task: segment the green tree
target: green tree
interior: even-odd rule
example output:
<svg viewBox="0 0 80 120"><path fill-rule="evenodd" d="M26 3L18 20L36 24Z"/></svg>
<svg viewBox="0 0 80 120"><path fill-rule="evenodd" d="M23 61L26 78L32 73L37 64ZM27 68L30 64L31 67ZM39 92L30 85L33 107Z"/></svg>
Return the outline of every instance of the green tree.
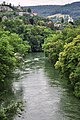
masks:
<svg viewBox="0 0 80 120"><path fill-rule="evenodd" d="M51 34L50 36L46 38L43 46L44 51L46 56L49 57L50 60L55 64L56 61L58 60L59 54L63 49L63 41L61 39L61 35L59 34Z"/></svg>
<svg viewBox="0 0 80 120"><path fill-rule="evenodd" d="M64 23L64 18L62 16L61 21L61 23Z"/></svg>
<svg viewBox="0 0 80 120"><path fill-rule="evenodd" d="M55 67L59 69L60 69L60 70L62 73L63 74L67 77L74 89L74 92L77 97L80 97L80 87L79 89L80 85L79 86L80 78L80 35L78 35L73 41L65 45L64 48L63 53L62 51L59 55L59 60L56 62Z"/></svg>
<svg viewBox="0 0 80 120"><path fill-rule="evenodd" d="M28 7L27 12L31 13L32 11L30 7L29 9Z"/></svg>
<svg viewBox="0 0 80 120"><path fill-rule="evenodd" d="M21 38L20 39L18 35L14 33L15 34L11 33L10 35L10 32L6 31L7 32L3 31L0 31L0 81L5 81L3 80L7 77L9 77L9 76L17 66L19 58L18 60L18 57L15 56L15 53L19 53L21 57L22 56L23 56L27 54L29 48L30 48L27 42L24 42Z"/></svg>

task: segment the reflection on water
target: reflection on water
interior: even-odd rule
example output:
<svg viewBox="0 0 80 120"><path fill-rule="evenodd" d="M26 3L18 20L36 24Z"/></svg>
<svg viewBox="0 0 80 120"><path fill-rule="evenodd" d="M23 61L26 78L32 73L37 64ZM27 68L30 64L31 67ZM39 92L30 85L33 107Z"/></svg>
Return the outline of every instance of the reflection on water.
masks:
<svg viewBox="0 0 80 120"><path fill-rule="evenodd" d="M67 85L63 85L59 78L58 72L53 68L52 64L50 64L48 60L45 58L43 53L36 53L32 54L29 54L23 64L23 67L20 72L20 77L19 79L14 81L13 84L13 89L15 96L17 93L17 97L23 96L22 97L24 104L24 112L23 110L21 117L15 116L14 120L80 120L80 100L76 99L69 91L66 86Z"/></svg>
<svg viewBox="0 0 80 120"><path fill-rule="evenodd" d="M9 78L11 79L6 79L6 82L5 83L1 83L2 87L1 85L0 92L0 120L13 120L15 113L16 115L19 110L19 113L22 108L22 106L21 95L20 90L19 92L20 94L16 95L18 94L15 94L12 86L12 82L13 78Z"/></svg>
<svg viewBox="0 0 80 120"><path fill-rule="evenodd" d="M29 54L29 57L28 55L25 62L24 60L24 66L21 72L21 76L19 80L14 82L13 85L15 89L15 91L19 91L22 90L23 99L24 103L24 110L22 113L21 117L16 116L14 119L15 120L80 120L80 104L79 106L80 100L77 99L70 93L65 84L62 83L59 77L58 73L53 67L51 63L45 58L43 53L35 53L33 54Z"/></svg>

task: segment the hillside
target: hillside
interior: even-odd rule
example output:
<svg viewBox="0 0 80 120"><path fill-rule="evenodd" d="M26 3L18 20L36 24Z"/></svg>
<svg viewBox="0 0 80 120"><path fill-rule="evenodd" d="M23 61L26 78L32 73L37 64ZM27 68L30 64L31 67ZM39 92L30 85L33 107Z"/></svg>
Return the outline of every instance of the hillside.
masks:
<svg viewBox="0 0 80 120"><path fill-rule="evenodd" d="M50 5L36 6L30 6L30 7L33 11L38 13L39 15L43 16L47 16L60 13L63 14L68 14L74 18L75 19L79 18L80 16L80 2L74 2L74 3L63 5Z"/></svg>

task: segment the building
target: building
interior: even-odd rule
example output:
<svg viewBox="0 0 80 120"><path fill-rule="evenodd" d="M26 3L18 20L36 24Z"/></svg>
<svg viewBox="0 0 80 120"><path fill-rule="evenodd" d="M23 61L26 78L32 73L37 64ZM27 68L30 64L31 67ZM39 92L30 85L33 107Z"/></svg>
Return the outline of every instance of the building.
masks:
<svg viewBox="0 0 80 120"><path fill-rule="evenodd" d="M69 17L68 21L69 23L72 22L73 24L74 21L72 17Z"/></svg>
<svg viewBox="0 0 80 120"><path fill-rule="evenodd" d="M50 19L55 23L63 22L62 21L63 18L64 22L66 22L73 21L73 19L69 16L71 15L63 14L56 14L46 17Z"/></svg>
<svg viewBox="0 0 80 120"><path fill-rule="evenodd" d="M13 8L8 5L0 5L0 12L11 11L13 11Z"/></svg>

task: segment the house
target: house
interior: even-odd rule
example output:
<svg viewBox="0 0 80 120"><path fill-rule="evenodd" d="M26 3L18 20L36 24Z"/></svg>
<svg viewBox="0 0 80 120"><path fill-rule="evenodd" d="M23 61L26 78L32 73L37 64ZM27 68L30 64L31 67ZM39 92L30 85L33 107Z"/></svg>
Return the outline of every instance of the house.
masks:
<svg viewBox="0 0 80 120"><path fill-rule="evenodd" d="M2 16L4 21L5 18L6 20L6 17L3 17L3 16L11 17L10 16L12 17L17 16L32 16L30 17L35 16L38 14L36 13L31 12L31 13L27 11L27 9L23 7L19 6L21 5L15 6L15 7L10 4L12 3L7 4L9 3L6 4L6 2L2 2L4 3L0 4L0 12L1 12L0 16L2 19ZM7 11L7 15L6 13Z"/></svg>
<svg viewBox="0 0 80 120"><path fill-rule="evenodd" d="M62 22L62 18L64 22L68 22L73 20L69 15L65 14L56 14L46 17L50 19L55 23Z"/></svg>
<svg viewBox="0 0 80 120"><path fill-rule="evenodd" d="M73 24L74 21L72 17L70 17L69 16L68 23L72 22Z"/></svg>
<svg viewBox="0 0 80 120"><path fill-rule="evenodd" d="M13 11L13 7L12 9L9 5L0 5L0 12L11 11Z"/></svg>

